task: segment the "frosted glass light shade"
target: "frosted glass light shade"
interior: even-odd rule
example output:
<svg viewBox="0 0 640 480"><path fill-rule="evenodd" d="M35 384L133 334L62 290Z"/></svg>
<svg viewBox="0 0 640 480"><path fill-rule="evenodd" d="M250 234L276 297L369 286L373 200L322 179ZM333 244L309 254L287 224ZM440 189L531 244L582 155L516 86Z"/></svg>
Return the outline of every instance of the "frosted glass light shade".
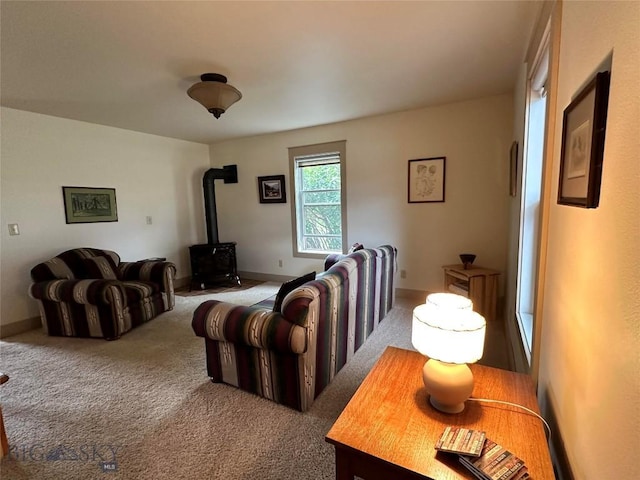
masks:
<svg viewBox="0 0 640 480"><path fill-rule="evenodd" d="M200 77L202 81L195 84L189 88L187 92L190 97L200 103L211 113L218 118L232 105L242 98L242 94L234 87L228 84L225 76L218 74L204 74Z"/></svg>
<svg viewBox="0 0 640 480"><path fill-rule="evenodd" d="M472 302L468 299L458 295L447 293L429 294L426 304L417 306L413 311L412 332L412 344L421 353L433 359L456 364L473 363L482 358L486 328L486 321L482 316L472 310Z"/></svg>

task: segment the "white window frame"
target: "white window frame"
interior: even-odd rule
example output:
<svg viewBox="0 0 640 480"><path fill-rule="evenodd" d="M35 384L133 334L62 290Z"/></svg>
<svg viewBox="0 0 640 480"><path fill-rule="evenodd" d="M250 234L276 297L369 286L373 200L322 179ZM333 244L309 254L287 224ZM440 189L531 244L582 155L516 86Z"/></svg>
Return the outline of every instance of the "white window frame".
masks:
<svg viewBox="0 0 640 480"><path fill-rule="evenodd" d="M520 210L520 222L518 264L518 280L516 284L516 314L525 356L530 368L532 361L536 295L537 271L539 261L538 254L541 223L540 207L542 198L544 147L547 120L546 116L547 104L546 84L548 75L549 52L548 35L541 46L541 53L529 79L527 85L525 140L522 159L522 190Z"/></svg>
<svg viewBox="0 0 640 480"><path fill-rule="evenodd" d="M533 271L533 309L530 320L531 335L529 352L524 352L528 345L522 334L522 320L516 313L516 333L520 334L520 345L513 343L516 370L529 373L537 383L540 360L540 341L542 334L542 316L545 286L545 266L547 262L547 243L549 226L550 194L552 190L555 136L558 101L557 86L559 59L561 10L562 4L548 2L543 5L525 61L528 65L524 152L528 152L528 136L529 130L528 119L532 90L536 91L535 96L546 95L545 121L542 150L542 172L540 202L538 208L538 225L536 235L536 259ZM520 282L520 270L516 281ZM545 63L547 67L546 71L542 67Z"/></svg>
<svg viewBox="0 0 640 480"><path fill-rule="evenodd" d="M302 207L301 193L298 189L299 182L298 165L321 162L332 162L339 161L341 181L340 189L341 223L341 237L342 253L346 252L347 238L346 191L346 140L318 144L294 147L289 147L290 187L292 230L293 257L297 257L322 259L329 253L336 252L303 250L300 246L302 239L301 207Z"/></svg>

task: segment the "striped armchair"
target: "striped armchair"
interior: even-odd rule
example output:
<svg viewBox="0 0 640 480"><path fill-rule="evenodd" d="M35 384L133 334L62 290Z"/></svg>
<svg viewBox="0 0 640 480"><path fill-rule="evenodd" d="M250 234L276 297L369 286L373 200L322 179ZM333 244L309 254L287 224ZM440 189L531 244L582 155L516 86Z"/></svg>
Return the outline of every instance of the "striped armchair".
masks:
<svg viewBox="0 0 640 480"><path fill-rule="evenodd" d="M344 256L314 280L308 282L289 293L284 299L281 313L256 306L247 307L212 300L202 303L194 312L192 324L195 334L204 338L208 374L213 382L223 382L302 411L307 409L366 340L393 305L397 250L390 245L372 249L362 249Z"/></svg>
<svg viewBox="0 0 640 480"><path fill-rule="evenodd" d="M58 336L95 337L113 340L137 326L174 307L175 303L173 280L177 271L173 263L152 261L121 262L118 254L112 251L89 248L77 248L62 253L36 266L31 270L32 284L29 291L30 296L38 301L43 328L48 335Z"/></svg>

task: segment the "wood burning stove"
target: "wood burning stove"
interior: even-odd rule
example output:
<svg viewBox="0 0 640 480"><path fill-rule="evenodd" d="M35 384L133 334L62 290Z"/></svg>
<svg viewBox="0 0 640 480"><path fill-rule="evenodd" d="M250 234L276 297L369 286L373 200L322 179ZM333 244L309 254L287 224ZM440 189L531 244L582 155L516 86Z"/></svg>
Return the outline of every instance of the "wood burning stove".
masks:
<svg viewBox="0 0 640 480"><path fill-rule="evenodd" d="M206 244L192 245L190 248L190 254L192 274L191 285L191 289L196 288L204 289L206 286L228 281L238 285L242 284L237 274L237 268L235 248L236 242L229 242L227 243Z"/></svg>
<svg viewBox="0 0 640 480"><path fill-rule="evenodd" d="M241 285L237 270L235 242L220 243L218 237L217 217L214 182L217 179L223 179L225 183L237 183L237 165L229 165L219 169L208 169L203 178L203 185L208 243L189 246L192 273L191 282L191 290L195 287L202 289L210 285L232 282L237 285Z"/></svg>

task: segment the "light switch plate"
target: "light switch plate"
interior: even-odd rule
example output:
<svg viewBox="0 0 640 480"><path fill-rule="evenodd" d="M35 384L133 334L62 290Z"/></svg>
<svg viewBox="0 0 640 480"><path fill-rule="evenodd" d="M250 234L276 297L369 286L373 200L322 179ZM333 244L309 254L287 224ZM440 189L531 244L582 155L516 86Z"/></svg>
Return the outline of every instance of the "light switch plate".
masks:
<svg viewBox="0 0 640 480"><path fill-rule="evenodd" d="M12 236L16 235L20 235L19 226L17 223L11 223L13 224L8 224L9 232L10 235Z"/></svg>

